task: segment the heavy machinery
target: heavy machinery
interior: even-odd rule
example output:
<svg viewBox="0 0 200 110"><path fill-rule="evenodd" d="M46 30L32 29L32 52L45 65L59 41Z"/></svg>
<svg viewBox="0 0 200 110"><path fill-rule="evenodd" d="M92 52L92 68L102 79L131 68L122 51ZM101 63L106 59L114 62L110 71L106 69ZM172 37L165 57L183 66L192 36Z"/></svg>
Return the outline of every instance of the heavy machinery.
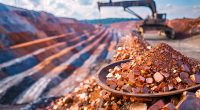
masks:
<svg viewBox="0 0 200 110"><path fill-rule="evenodd" d="M143 32L155 30L165 33L165 35L169 38L173 39L175 38L175 34L174 30L166 25L166 13L157 13L156 4L154 0L138 0L124 1L120 1L114 2L111 0L108 2L97 2L99 10L100 12L101 7L123 7L124 11L128 12L128 13L132 14L138 18L143 21L141 25L140 24L138 31L141 33L145 33ZM152 12L151 16L148 17L144 19L132 10L131 11L130 7L134 7L135 6L141 6L150 8L151 12Z"/></svg>

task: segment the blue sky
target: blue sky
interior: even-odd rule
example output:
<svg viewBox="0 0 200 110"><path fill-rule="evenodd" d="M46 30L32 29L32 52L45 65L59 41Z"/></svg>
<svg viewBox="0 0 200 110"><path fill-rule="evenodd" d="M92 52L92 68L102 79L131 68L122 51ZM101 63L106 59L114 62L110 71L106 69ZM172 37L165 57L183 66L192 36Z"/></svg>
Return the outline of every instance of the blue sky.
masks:
<svg viewBox="0 0 200 110"><path fill-rule="evenodd" d="M128 17L129 18L133 17L133 16L125 12L124 12L122 8L106 8L102 9L100 13L98 11L96 2L99 1L103 1L103 2L108 1L110 0L0 0L1 3L24 8L32 10L40 11L44 11L52 13L57 16L65 17L69 17L79 19L88 19L105 18L124 17L124 18ZM188 17L191 18L195 18L200 16L200 0L155 0L157 5L158 12L163 13L167 13L169 19L178 18ZM147 8L142 7L138 8L133 7L132 9L134 10L142 16L145 17L150 14L151 14L149 9ZM112 0L115 1L123 1L121 0Z"/></svg>

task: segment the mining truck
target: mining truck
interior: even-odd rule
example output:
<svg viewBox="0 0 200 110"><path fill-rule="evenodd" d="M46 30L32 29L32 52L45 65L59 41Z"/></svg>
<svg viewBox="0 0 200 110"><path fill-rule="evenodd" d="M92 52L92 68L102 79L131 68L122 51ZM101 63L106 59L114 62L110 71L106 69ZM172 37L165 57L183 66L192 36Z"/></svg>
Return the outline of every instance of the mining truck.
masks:
<svg viewBox="0 0 200 110"><path fill-rule="evenodd" d="M97 2L99 10L99 12L102 7L123 7L124 11L125 11L135 16L141 20L142 20L142 24L138 27L140 29L137 29L139 33L143 34L144 33L148 31L152 31L154 30L159 31L165 34L168 38L173 39L175 38L175 33L173 29L171 27L167 26L166 21L166 13L158 13L156 8L156 4L154 0L138 0L124 1L120 1L114 2L111 0L108 2ZM138 14L129 8L132 7L139 7L137 6L146 7L150 8L151 12L152 12L150 16L144 19Z"/></svg>

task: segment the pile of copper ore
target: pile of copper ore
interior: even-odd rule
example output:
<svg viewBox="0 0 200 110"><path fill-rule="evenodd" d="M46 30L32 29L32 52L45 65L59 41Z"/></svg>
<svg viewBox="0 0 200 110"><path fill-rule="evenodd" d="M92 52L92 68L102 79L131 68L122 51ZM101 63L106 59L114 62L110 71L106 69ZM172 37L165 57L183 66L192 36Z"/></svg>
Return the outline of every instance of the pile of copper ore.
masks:
<svg viewBox="0 0 200 110"><path fill-rule="evenodd" d="M126 63L122 63L122 64L117 66L114 68L109 70L107 77L107 81L106 81L110 88L120 91L134 93L154 93L165 92L182 89L190 87L200 83L200 63L192 61L192 60L178 52L168 45L164 43L161 43L156 46L151 49L151 50L144 52L144 54L137 57L136 59Z"/></svg>
<svg viewBox="0 0 200 110"><path fill-rule="evenodd" d="M151 49L151 48L150 44L145 41L142 37L132 36L133 37L128 36L123 39L121 41L118 46L117 51L116 49L116 53L113 57L113 61L116 61L128 59L135 59L136 57L141 55L146 51L150 49Z"/></svg>
<svg viewBox="0 0 200 110"><path fill-rule="evenodd" d="M158 98L140 98L130 97L126 96L116 95L101 88L96 82L94 77L90 77L90 78L81 83L80 86L75 89L71 94L67 94L64 96L54 101L51 105L46 108L48 110L148 110L146 109L153 110L162 110L160 109L167 110L172 110L176 109L185 110L198 110L198 107L200 107L200 90L196 91L196 93L190 92L184 92L183 95L174 96L170 97L165 97L160 99ZM189 105L192 104L193 106Z"/></svg>
<svg viewBox="0 0 200 110"><path fill-rule="evenodd" d="M107 91L98 85L94 77L90 77L84 81L71 93L65 95L59 98L49 105L46 109L49 110L148 110L176 110L174 109L183 110L199 110L200 106L200 90L189 92L185 92L182 94L164 97L154 98L139 98L121 95L117 95L108 91ZM132 68L137 64L142 67L134 68L137 70L142 70L137 72L142 75L137 76L140 78L143 80L145 77L144 83L147 84L153 82L154 86L161 86L173 83L173 89L180 89L179 85L184 86L180 88L191 86L187 84L187 80L190 80L192 86L196 80L198 82L198 77L194 74L200 74L194 72L198 72L194 65L198 65L198 62L194 60L191 60L172 49L171 47L165 44L161 44L153 48L150 45L140 38L133 37L132 39L122 43L121 48L119 47L113 61L117 61L127 59L136 59L131 62L135 65L129 64L124 64L120 65L120 68L115 68L118 72L123 68ZM171 77L174 79L166 78L171 80L165 84L161 83L167 81L165 77ZM162 91L166 90L161 87L158 91ZM183 73L183 77L187 77L184 79L182 79L181 71ZM145 73L152 71L149 76ZM147 76L153 78L151 79L147 79ZM139 76L143 76L144 78L139 77ZM130 43L126 42L130 41ZM169 74L173 74L172 76ZM177 82L176 84L173 82ZM154 76L156 79L155 81ZM119 77L119 75L116 76Z"/></svg>

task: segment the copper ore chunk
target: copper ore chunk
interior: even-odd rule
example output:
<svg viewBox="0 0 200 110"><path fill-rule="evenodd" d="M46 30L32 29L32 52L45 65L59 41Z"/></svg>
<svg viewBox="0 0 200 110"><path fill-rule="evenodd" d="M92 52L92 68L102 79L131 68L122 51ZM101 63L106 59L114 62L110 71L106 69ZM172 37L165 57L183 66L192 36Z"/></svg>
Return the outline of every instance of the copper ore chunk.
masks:
<svg viewBox="0 0 200 110"><path fill-rule="evenodd" d="M185 82L190 86L195 85L195 83L189 78L187 79L185 79L184 82Z"/></svg>
<svg viewBox="0 0 200 110"><path fill-rule="evenodd" d="M197 90L195 94L197 98L200 98L200 89L198 90Z"/></svg>
<svg viewBox="0 0 200 110"><path fill-rule="evenodd" d="M121 66L123 70L128 70L130 67L130 65L126 63L122 63Z"/></svg>
<svg viewBox="0 0 200 110"><path fill-rule="evenodd" d="M129 80L131 83L135 83L135 79L134 74L130 73L127 75Z"/></svg>
<svg viewBox="0 0 200 110"><path fill-rule="evenodd" d="M146 78L146 83L150 83L149 84L153 83L153 78Z"/></svg>
<svg viewBox="0 0 200 110"><path fill-rule="evenodd" d="M175 110L175 108L174 104L170 103L166 104L162 109L163 110Z"/></svg>
<svg viewBox="0 0 200 110"><path fill-rule="evenodd" d="M146 65L149 66L153 63L151 61L147 61Z"/></svg>
<svg viewBox="0 0 200 110"><path fill-rule="evenodd" d="M181 70L186 72L190 72L190 70L188 66L189 65L184 64L182 65L181 66Z"/></svg>
<svg viewBox="0 0 200 110"><path fill-rule="evenodd" d="M180 77L177 77L175 78L178 83L180 83L182 81Z"/></svg>
<svg viewBox="0 0 200 110"><path fill-rule="evenodd" d="M117 104L121 105L122 103L120 99L117 103Z"/></svg>
<svg viewBox="0 0 200 110"><path fill-rule="evenodd" d="M123 85L122 88L123 91L126 92L131 92L132 89L131 86L127 85Z"/></svg>
<svg viewBox="0 0 200 110"><path fill-rule="evenodd" d="M173 83L173 84L177 85L178 83L176 79L172 79Z"/></svg>
<svg viewBox="0 0 200 110"><path fill-rule="evenodd" d="M163 100L161 99L158 101L149 108L148 110L158 110L163 109L161 108L165 105Z"/></svg>
<svg viewBox="0 0 200 110"><path fill-rule="evenodd" d="M193 80L192 81L198 84L200 83L200 74L194 74L189 77Z"/></svg>
<svg viewBox="0 0 200 110"><path fill-rule="evenodd" d="M181 80L187 79L189 76L190 75L186 72L181 72L180 75Z"/></svg>
<svg viewBox="0 0 200 110"><path fill-rule="evenodd" d="M115 66L114 69L115 72L119 72L121 69L121 67L119 66Z"/></svg>
<svg viewBox="0 0 200 110"><path fill-rule="evenodd" d="M162 75L166 78L167 78L171 75L169 73L161 72Z"/></svg>
<svg viewBox="0 0 200 110"><path fill-rule="evenodd" d="M110 78L114 77L115 76L111 73L110 73L105 77Z"/></svg>
<svg viewBox="0 0 200 110"><path fill-rule="evenodd" d="M144 82L145 82L145 78L142 76L137 77L139 78L139 81Z"/></svg>
<svg viewBox="0 0 200 110"><path fill-rule="evenodd" d="M171 83L168 84L168 89L171 90L174 88L174 85Z"/></svg>
<svg viewBox="0 0 200 110"><path fill-rule="evenodd" d="M106 80L106 83L109 85L116 84L116 79L114 78L110 78Z"/></svg>
<svg viewBox="0 0 200 110"><path fill-rule="evenodd" d="M117 85L118 87L122 87L124 85L124 81L120 80L118 82L117 80Z"/></svg>
<svg viewBox="0 0 200 110"><path fill-rule="evenodd" d="M141 91L143 93L149 93L150 90L145 86Z"/></svg>
<svg viewBox="0 0 200 110"><path fill-rule="evenodd" d="M145 103L132 103L130 106L129 110L147 110L147 104Z"/></svg>
<svg viewBox="0 0 200 110"><path fill-rule="evenodd" d="M156 72L153 76L155 81L158 82L159 82L163 81L164 77L159 73L161 72Z"/></svg>
<svg viewBox="0 0 200 110"><path fill-rule="evenodd" d="M158 86L154 86L150 89L157 92L158 92L160 88Z"/></svg>
<svg viewBox="0 0 200 110"><path fill-rule="evenodd" d="M109 101L110 99L109 95L107 94L103 96L103 98L105 101Z"/></svg>
<svg viewBox="0 0 200 110"><path fill-rule="evenodd" d="M139 76L140 74L141 73L137 70L135 69L131 70L133 71L134 75Z"/></svg>
<svg viewBox="0 0 200 110"><path fill-rule="evenodd" d="M105 94L106 96L106 90L102 90L100 91L100 95L102 98Z"/></svg>
<svg viewBox="0 0 200 110"><path fill-rule="evenodd" d="M116 103L113 103L112 106L112 110L118 110L119 109Z"/></svg>
<svg viewBox="0 0 200 110"><path fill-rule="evenodd" d="M186 91L184 92L183 93L183 97L190 95L195 96L195 93Z"/></svg>
<svg viewBox="0 0 200 110"><path fill-rule="evenodd" d="M192 95L188 95L186 96L177 104L176 109L181 110L199 110L200 104L200 98L198 98Z"/></svg>
<svg viewBox="0 0 200 110"><path fill-rule="evenodd" d="M138 93L142 90L139 88L132 88L132 92L134 93Z"/></svg>

